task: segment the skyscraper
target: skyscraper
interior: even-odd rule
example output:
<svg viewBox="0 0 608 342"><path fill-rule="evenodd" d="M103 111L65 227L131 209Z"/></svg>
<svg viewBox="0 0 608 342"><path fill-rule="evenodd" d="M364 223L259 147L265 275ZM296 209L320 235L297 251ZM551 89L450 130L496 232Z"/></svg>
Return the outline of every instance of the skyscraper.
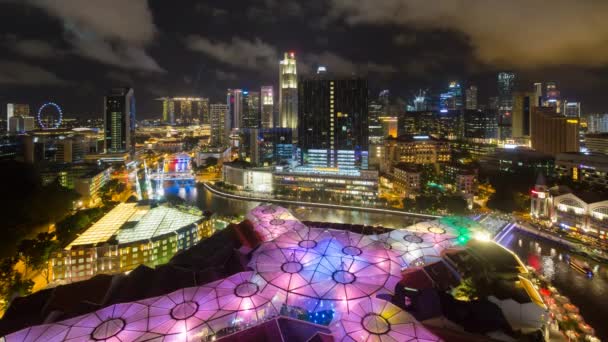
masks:
<svg viewBox="0 0 608 342"><path fill-rule="evenodd" d="M516 77L514 73L510 72L502 72L498 74L498 107L499 129L499 139L506 139L512 137L512 119L511 114L513 107L513 93L515 86L515 81Z"/></svg>
<svg viewBox="0 0 608 342"><path fill-rule="evenodd" d="M564 152L579 152L579 118L570 118L557 114L554 108L550 107L535 107L532 112L531 127L531 142L532 148L540 152L553 155Z"/></svg>
<svg viewBox="0 0 608 342"><path fill-rule="evenodd" d="M564 101L563 108L563 115L569 117L574 117L579 118L581 115L581 106L580 102L572 102Z"/></svg>
<svg viewBox="0 0 608 342"><path fill-rule="evenodd" d="M463 104L462 91L461 85L456 81L450 81L447 92L440 94L439 108L441 112L445 112L449 110L459 110L463 108Z"/></svg>
<svg viewBox="0 0 608 342"><path fill-rule="evenodd" d="M280 127L291 128L296 136L298 124L298 93L297 66L294 52L284 53L284 59L280 61L279 90L279 113Z"/></svg>
<svg viewBox="0 0 608 342"><path fill-rule="evenodd" d="M559 89L558 90L555 82L548 82L546 86L546 95L543 102L543 106L555 108L557 113L561 113L562 109L562 102Z"/></svg>
<svg viewBox="0 0 608 342"><path fill-rule="evenodd" d="M163 122L169 124L175 124L175 104L172 98L164 98L162 99L163 107Z"/></svg>
<svg viewBox="0 0 608 342"><path fill-rule="evenodd" d="M225 121L228 115L229 109L227 104L220 103L210 104L210 114L209 114L211 130L210 144L213 146L225 146L227 143L227 138L228 132L224 129L226 129Z"/></svg>
<svg viewBox="0 0 608 342"><path fill-rule="evenodd" d="M104 120L105 142L105 149L106 153L115 153L134 152L135 134L135 103L134 90L131 88L114 88L105 96L104 103Z"/></svg>
<svg viewBox="0 0 608 342"><path fill-rule="evenodd" d="M368 164L368 81L360 78L339 79L322 73L309 78L301 78L298 85L298 131L298 144L302 151L303 163L315 166L349 168L356 167L367 168Z"/></svg>
<svg viewBox="0 0 608 342"><path fill-rule="evenodd" d="M226 121L225 123L226 127L226 133L228 134L233 129L239 129L242 123L243 107L243 91L240 89L228 89L227 96L227 101L228 111Z"/></svg>
<svg viewBox="0 0 608 342"><path fill-rule="evenodd" d="M273 128L274 126L273 118L274 104L274 95L272 86L261 86L261 128Z"/></svg>
<svg viewBox="0 0 608 342"><path fill-rule="evenodd" d="M254 91L243 91L243 107L242 122L239 128L259 128L260 124L261 116L260 109L261 111L260 102L260 92Z"/></svg>
<svg viewBox="0 0 608 342"><path fill-rule="evenodd" d="M532 111L538 106L537 101L536 92L515 92L513 96L514 100L513 102L512 119L512 138L529 137L530 135L530 128Z"/></svg>
<svg viewBox="0 0 608 342"><path fill-rule="evenodd" d="M476 86L472 85L466 89L466 109L469 110L474 110L478 109L478 89Z"/></svg>
<svg viewBox="0 0 608 342"><path fill-rule="evenodd" d="M542 83L538 82L536 82L535 84L534 82L535 101L535 106L540 106L542 103L543 94L542 87Z"/></svg>

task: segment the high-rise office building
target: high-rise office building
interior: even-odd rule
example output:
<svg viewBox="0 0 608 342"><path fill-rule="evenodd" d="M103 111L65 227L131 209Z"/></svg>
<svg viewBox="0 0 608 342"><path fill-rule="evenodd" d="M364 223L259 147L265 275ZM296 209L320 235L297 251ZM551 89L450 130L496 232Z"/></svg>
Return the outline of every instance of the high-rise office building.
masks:
<svg viewBox="0 0 608 342"><path fill-rule="evenodd" d="M273 118L274 112L274 97L273 86L261 86L261 128L273 128L274 126Z"/></svg>
<svg viewBox="0 0 608 342"><path fill-rule="evenodd" d="M580 118L581 114L581 106L580 102L574 102L564 101L563 108L562 112L564 116L569 117L571 117Z"/></svg>
<svg viewBox="0 0 608 342"><path fill-rule="evenodd" d="M209 124L209 99L200 97L164 97L156 99L162 102L162 110L163 108L162 118L163 122L172 125L176 124L189 125L198 123L201 124Z"/></svg>
<svg viewBox="0 0 608 342"><path fill-rule="evenodd" d="M30 117L30 106L27 104L7 103L6 110L7 118L6 116L6 121L7 131L9 131L9 127L10 119L13 117Z"/></svg>
<svg viewBox="0 0 608 342"><path fill-rule="evenodd" d="M542 104L543 92L542 87L542 83L538 82L537 81L534 85L535 98L536 102L535 101L535 106L539 106Z"/></svg>
<svg viewBox="0 0 608 342"><path fill-rule="evenodd" d="M383 90L379 93L379 95L378 100L384 111L383 116L390 116L390 91L387 89Z"/></svg>
<svg viewBox="0 0 608 342"><path fill-rule="evenodd" d="M530 131L532 148L539 152L553 155L564 152L579 152L579 118L569 118L556 113L554 107L536 107L532 109L531 129Z"/></svg>
<svg viewBox="0 0 608 342"><path fill-rule="evenodd" d="M226 131L225 119L228 117L229 107L227 104L220 103L210 104L210 123L211 131L210 144L215 147L227 145L227 136L229 131Z"/></svg>
<svg viewBox="0 0 608 342"><path fill-rule="evenodd" d="M294 52L290 52L284 54L284 59L280 61L279 90L279 127L292 128L295 136L297 134L298 120L298 91L297 66Z"/></svg>
<svg viewBox="0 0 608 342"><path fill-rule="evenodd" d="M480 110L464 110L464 137L470 139L496 139L498 127L496 116Z"/></svg>
<svg viewBox="0 0 608 342"><path fill-rule="evenodd" d="M135 138L135 104L134 89L128 88L113 88L106 96L104 102L104 114L105 148L106 153L115 153L134 152Z"/></svg>
<svg viewBox="0 0 608 342"><path fill-rule="evenodd" d="M543 106L555 108L556 113L561 113L562 109L562 101L560 91L558 90L555 82L548 82L546 86L546 95L543 101Z"/></svg>
<svg viewBox="0 0 608 342"><path fill-rule="evenodd" d="M530 132L531 116L534 108L539 106L537 104L536 92L515 92L513 95L512 126L512 138L530 137Z"/></svg>
<svg viewBox="0 0 608 342"><path fill-rule="evenodd" d="M590 114L587 118L588 129L588 133L608 133L608 114Z"/></svg>
<svg viewBox="0 0 608 342"><path fill-rule="evenodd" d="M227 96L228 115L225 122L227 135L233 129L239 129L242 123L243 107L243 91L240 89L228 89Z"/></svg>
<svg viewBox="0 0 608 342"><path fill-rule="evenodd" d="M14 134L21 134L35 129L35 118L30 116L14 116L9 119L7 124L8 132Z"/></svg>
<svg viewBox="0 0 608 342"><path fill-rule="evenodd" d="M239 128L260 128L261 115L260 96L260 92L254 91L243 91L243 107L242 122Z"/></svg>
<svg viewBox="0 0 608 342"><path fill-rule="evenodd" d="M445 112L449 110L459 110L463 108L463 99L462 88L460 84L456 81L450 81L447 92L440 94L439 108L441 112Z"/></svg>
<svg viewBox="0 0 608 342"><path fill-rule="evenodd" d="M369 125L368 123L369 128L368 130L369 134L369 138L370 144L376 144L381 143L385 137L383 127L380 118L383 117L384 111L383 105L378 102L380 101L370 101L368 108Z"/></svg>
<svg viewBox="0 0 608 342"><path fill-rule="evenodd" d="M513 93L515 86L515 82L516 78L514 73L510 72L502 72L498 74L498 107L499 129L499 139L506 139L512 137L512 119L513 97Z"/></svg>
<svg viewBox="0 0 608 342"><path fill-rule="evenodd" d="M368 85L367 80L359 78L335 78L325 74L321 74L308 78L301 78L298 84L298 144L302 151L302 159L304 164L322 167L332 167L349 168L358 167L367 169L368 163Z"/></svg>
<svg viewBox="0 0 608 342"><path fill-rule="evenodd" d="M474 110L478 109L478 89L476 86L472 85L466 89L466 109L469 110Z"/></svg>

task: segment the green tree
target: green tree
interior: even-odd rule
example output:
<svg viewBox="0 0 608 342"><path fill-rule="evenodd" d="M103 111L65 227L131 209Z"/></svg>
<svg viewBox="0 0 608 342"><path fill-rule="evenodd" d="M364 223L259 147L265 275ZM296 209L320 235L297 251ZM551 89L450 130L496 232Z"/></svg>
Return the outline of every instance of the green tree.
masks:
<svg viewBox="0 0 608 342"><path fill-rule="evenodd" d="M0 304L3 310L6 310L14 298L18 296L23 296L31 293L34 283L30 280L24 280L22 274L16 271L15 270L15 265L18 259L11 257L1 259L0 264Z"/></svg>
<svg viewBox="0 0 608 342"><path fill-rule="evenodd" d="M39 233L36 239L30 239L22 240L19 246L19 254L25 265L26 275L28 266L32 271L40 271L48 284L49 276L48 264L53 252L57 250L59 246L57 241L54 238L54 233Z"/></svg>

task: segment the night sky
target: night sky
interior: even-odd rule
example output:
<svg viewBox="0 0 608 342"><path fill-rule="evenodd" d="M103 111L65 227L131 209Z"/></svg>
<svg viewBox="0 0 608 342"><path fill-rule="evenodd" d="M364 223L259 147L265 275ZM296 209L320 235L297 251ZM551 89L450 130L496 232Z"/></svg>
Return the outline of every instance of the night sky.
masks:
<svg viewBox="0 0 608 342"><path fill-rule="evenodd" d="M139 118L159 118L161 106L153 99L160 96L196 95L209 97L215 102L223 101L226 88L257 88L262 85L278 85L278 62L284 51L296 51L300 73L315 69L320 63L335 73L364 75L369 78L372 95L387 87L395 97L409 98L419 87L439 91L450 79L459 79L464 85L475 84L480 88L480 104L496 94L496 72L506 70L518 72L520 88L530 87L533 81L556 81L565 99L582 102L584 113L608 111L608 23L608 1L604 0L326 0L192 1L180 0L0 0L0 102L24 102L36 107L48 100L59 102L69 117L93 117L100 116L103 96L108 87L130 84L135 88Z"/></svg>

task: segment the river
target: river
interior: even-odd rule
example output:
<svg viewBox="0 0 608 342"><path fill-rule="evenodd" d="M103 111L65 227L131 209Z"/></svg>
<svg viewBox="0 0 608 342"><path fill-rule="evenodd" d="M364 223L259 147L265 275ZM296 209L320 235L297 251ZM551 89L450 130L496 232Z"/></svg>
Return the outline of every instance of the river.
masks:
<svg viewBox="0 0 608 342"><path fill-rule="evenodd" d="M284 206L291 210L298 219L308 221L337 222L370 225L378 225L389 228L404 228L412 224L421 220L410 218L403 216L378 213L374 213L346 210L342 210L322 208L304 208L296 206ZM258 205L261 202L249 201L244 201L226 198L213 194L200 184L187 186L181 186L171 183L167 183L165 189L165 195L169 194L178 196L195 205L202 210L207 210L222 215L243 215Z"/></svg>
<svg viewBox="0 0 608 342"><path fill-rule="evenodd" d="M597 272L593 279L587 279L584 275L573 270L566 261L568 254L567 250L560 245L547 240L537 239L514 229L503 241L503 245L516 253L523 262L535 268L549 280L580 309L582 317L596 330L597 336L604 340L608 340L608 325L605 325L605 319L608 315L608 267L599 265L592 260L588 260L590 266ZM379 225L392 228L404 228L413 223L413 219L396 215L361 212L357 211L316 208L309 209L287 206L300 220L352 223L368 225ZM207 190L202 185L180 186L170 183L165 189L165 193L179 196L203 210L208 210L223 215L243 215L260 203L229 199L215 195Z"/></svg>
<svg viewBox="0 0 608 342"><path fill-rule="evenodd" d="M514 229L502 242L504 246L516 253L524 263L531 266L546 277L563 294L571 299L572 303L579 307L581 315L596 331L597 336L603 340L608 340L608 325L605 324L605 320L608 315L608 268L591 260L576 256L577 259L586 260L590 267L594 269L595 275L592 279L588 279L585 275L574 270L570 267L567 261L569 254L566 248L554 242L537 238Z"/></svg>

